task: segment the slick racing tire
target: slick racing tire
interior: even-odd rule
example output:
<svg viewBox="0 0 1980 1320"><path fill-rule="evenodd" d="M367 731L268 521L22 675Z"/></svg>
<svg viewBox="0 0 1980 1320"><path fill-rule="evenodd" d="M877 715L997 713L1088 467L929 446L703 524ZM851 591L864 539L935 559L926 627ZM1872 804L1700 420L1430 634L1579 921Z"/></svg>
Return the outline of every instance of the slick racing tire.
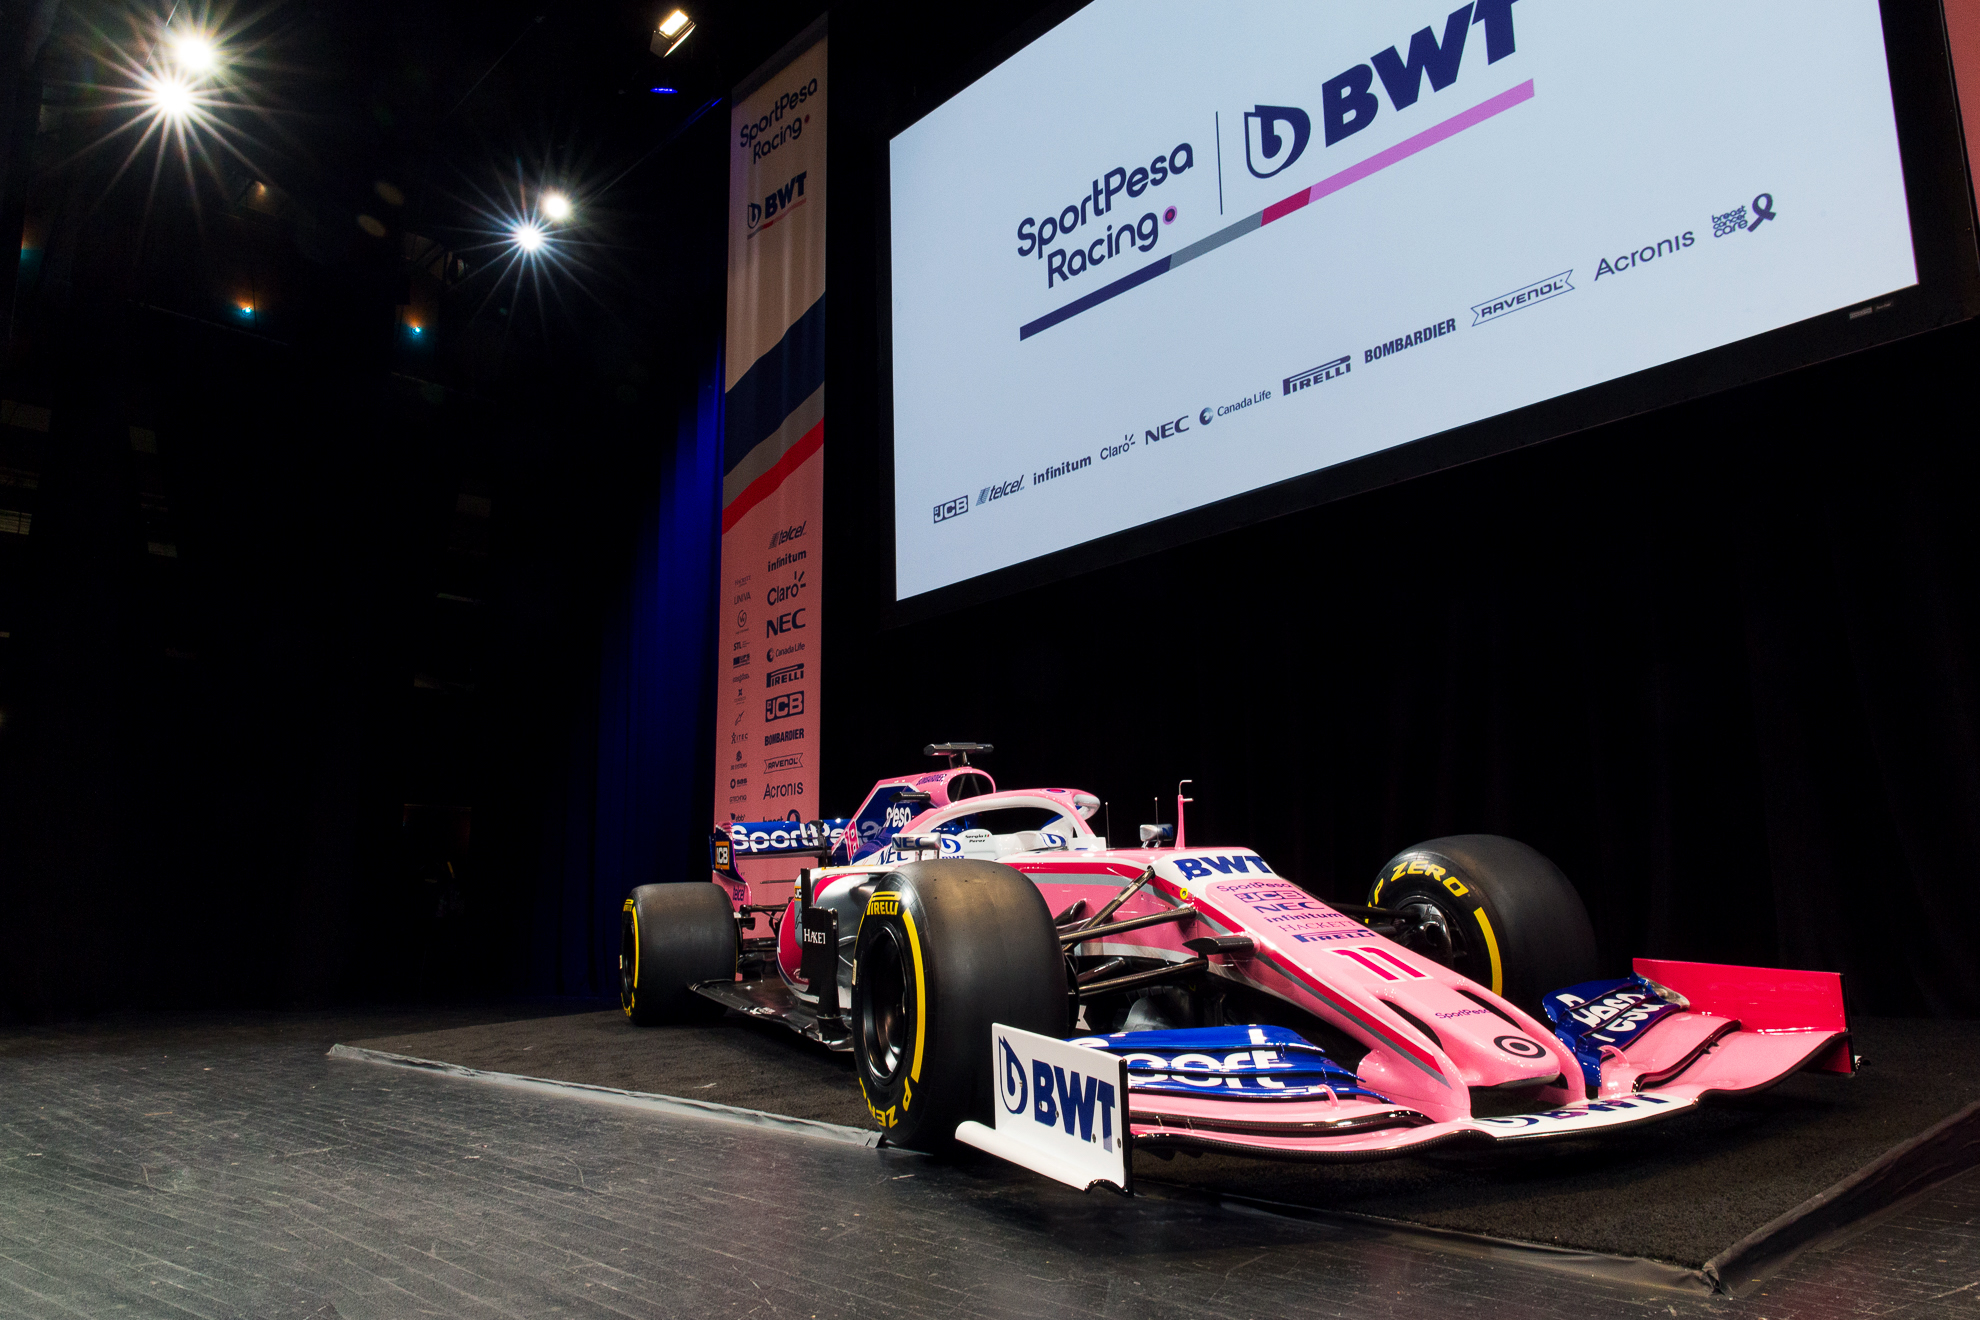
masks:
<svg viewBox="0 0 1980 1320"><path fill-rule="evenodd" d="M651 1026L713 1020L724 1012L722 1006L689 990L694 983L734 977L739 949L739 935L731 900L719 886L704 881L644 885L633 890L623 904L620 968L621 1006L636 1025Z"/></svg>
<svg viewBox="0 0 1980 1320"><path fill-rule="evenodd" d="M1598 973L1594 934L1583 902L1561 871L1544 855L1524 844L1502 836L1474 834L1433 839L1402 851L1383 866L1369 890L1367 905L1439 916L1450 936L1452 968L1530 1013L1539 1013L1542 994L1595 978Z"/></svg>
<svg viewBox="0 0 1980 1320"><path fill-rule="evenodd" d="M1056 1037L1067 1035L1069 1014L1065 962L1048 907L1036 886L1015 869L990 861L954 859L912 863L877 878L859 925L854 958L851 1018L856 1071L869 1111L892 1144L936 1154L950 1148L956 1126L966 1118L992 1124L991 1024L996 1023Z"/></svg>

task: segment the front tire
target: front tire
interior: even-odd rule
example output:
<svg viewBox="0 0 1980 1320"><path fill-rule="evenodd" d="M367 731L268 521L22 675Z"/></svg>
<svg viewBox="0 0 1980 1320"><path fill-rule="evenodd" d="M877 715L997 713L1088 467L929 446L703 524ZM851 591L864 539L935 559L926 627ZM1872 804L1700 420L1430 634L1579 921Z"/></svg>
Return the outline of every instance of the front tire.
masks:
<svg viewBox="0 0 1980 1320"><path fill-rule="evenodd" d="M1064 959L1044 896L1021 872L994 862L956 859L909 864L878 878L858 927L852 989L852 1027L856 1070L870 1113L895 1145L932 1152L949 1147L957 1125L967 1118L992 1123L991 1024L997 1023L1058 1038L1069 1030Z"/></svg>
<svg viewBox="0 0 1980 1320"><path fill-rule="evenodd" d="M1369 889L1368 906L1433 913L1449 931L1452 968L1528 1012L1539 1014L1544 993L1593 979L1598 973L1595 939L1584 904L1565 876L1548 858L1526 844L1501 836L1474 834L1433 839L1403 851L1386 863Z"/></svg>
<svg viewBox="0 0 1980 1320"><path fill-rule="evenodd" d="M622 1011L639 1027L713 1020L722 1014L724 1008L687 988L696 983L734 977L739 949L739 934L730 898L714 883L683 882L645 885L634 889L623 904L620 973Z"/></svg>

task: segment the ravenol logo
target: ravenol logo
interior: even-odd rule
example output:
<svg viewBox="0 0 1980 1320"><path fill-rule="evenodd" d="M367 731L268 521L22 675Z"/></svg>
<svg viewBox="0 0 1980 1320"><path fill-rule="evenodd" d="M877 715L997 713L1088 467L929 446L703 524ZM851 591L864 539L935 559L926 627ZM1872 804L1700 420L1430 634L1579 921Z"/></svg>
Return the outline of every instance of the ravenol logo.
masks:
<svg viewBox="0 0 1980 1320"><path fill-rule="evenodd" d="M1033 1120L1046 1127L1062 1126L1064 1132L1086 1142L1098 1141L1103 1150L1114 1150L1115 1111L1119 1098L1115 1084L1036 1059L1025 1061L1006 1038L1000 1034L997 1038L1000 1100L1008 1114L1019 1115L1029 1109ZM1100 1121L1095 1132L1096 1115Z"/></svg>
<svg viewBox="0 0 1980 1320"><path fill-rule="evenodd" d="M970 499L966 494L935 505L933 521L937 523L968 512L971 506Z"/></svg>
<svg viewBox="0 0 1980 1320"><path fill-rule="evenodd" d="M1472 307L1474 314L1473 326L1503 317L1517 311L1574 290L1571 280L1572 269L1533 282L1526 286Z"/></svg>

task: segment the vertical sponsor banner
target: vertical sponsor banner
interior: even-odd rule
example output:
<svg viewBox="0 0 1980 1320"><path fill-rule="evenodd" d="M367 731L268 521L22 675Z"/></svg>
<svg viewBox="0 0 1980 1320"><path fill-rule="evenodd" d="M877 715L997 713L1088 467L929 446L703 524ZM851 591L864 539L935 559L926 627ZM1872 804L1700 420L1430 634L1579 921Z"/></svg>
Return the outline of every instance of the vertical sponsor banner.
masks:
<svg viewBox="0 0 1980 1320"><path fill-rule="evenodd" d="M715 763L716 821L818 818L818 709L823 621L820 614L824 393L827 45L822 22L736 90L732 109L721 538L721 599ZM753 882L776 874L777 863L760 863L748 876ZM784 868L793 877L799 862L793 858Z"/></svg>

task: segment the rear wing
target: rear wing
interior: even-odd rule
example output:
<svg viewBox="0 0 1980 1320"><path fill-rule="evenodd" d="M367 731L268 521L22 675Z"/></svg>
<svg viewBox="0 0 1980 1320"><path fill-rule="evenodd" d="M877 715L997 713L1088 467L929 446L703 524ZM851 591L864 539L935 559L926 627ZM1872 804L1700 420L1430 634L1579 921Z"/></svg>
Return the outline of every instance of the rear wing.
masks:
<svg viewBox="0 0 1980 1320"><path fill-rule="evenodd" d="M741 883L740 862L775 857L816 857L822 861L843 839L849 818L838 818L801 823L787 820L752 822L732 822L713 831L710 837L710 864L713 871L729 880Z"/></svg>

